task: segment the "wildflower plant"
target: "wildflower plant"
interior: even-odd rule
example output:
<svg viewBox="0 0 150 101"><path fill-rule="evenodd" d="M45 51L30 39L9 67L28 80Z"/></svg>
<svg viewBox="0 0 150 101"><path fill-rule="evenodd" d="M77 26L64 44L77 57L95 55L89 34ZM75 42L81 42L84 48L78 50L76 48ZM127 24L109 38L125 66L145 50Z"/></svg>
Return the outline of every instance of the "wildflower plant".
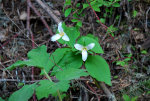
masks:
<svg viewBox="0 0 150 101"><path fill-rule="evenodd" d="M47 53L47 47L44 45L41 46L28 52L27 57L29 58L26 60L20 61L20 60L8 67L7 69L12 70L16 68L17 67L25 67L23 66L40 68L41 70L41 74L39 75L44 75L48 78L47 79L39 81L29 85L25 85L19 90L15 92L9 97L9 101L24 101L28 101L34 93L37 97L38 101L39 100L43 98L48 98L50 94L51 95L57 97L58 95L59 100L62 101L63 97L65 97L65 91L66 93L70 86L70 81L73 80L80 78L82 76L90 76L94 78L99 81L104 82L109 85L111 86L111 77L109 67L107 63L104 58L99 55L99 53L104 53L99 43L98 38L92 35L93 34L89 34L86 36L80 36L80 33L77 28L73 27L68 27L63 23L60 22L58 25L58 31L59 33L51 37L51 41L56 41L56 40L61 44L66 44L67 46L65 47L56 49L53 53ZM58 82L54 82L51 78L52 76L56 77L56 78ZM82 66L86 66L83 70ZM49 74L51 70L51 74L49 76Z"/></svg>

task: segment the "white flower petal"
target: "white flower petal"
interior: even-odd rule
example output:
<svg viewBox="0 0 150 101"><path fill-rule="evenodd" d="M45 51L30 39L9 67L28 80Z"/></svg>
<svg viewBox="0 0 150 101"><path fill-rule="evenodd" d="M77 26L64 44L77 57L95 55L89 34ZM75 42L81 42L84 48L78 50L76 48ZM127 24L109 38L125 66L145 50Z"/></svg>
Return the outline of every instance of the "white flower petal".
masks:
<svg viewBox="0 0 150 101"><path fill-rule="evenodd" d="M90 43L87 47L86 45L87 50L89 50L93 48L94 48L95 44L96 43Z"/></svg>
<svg viewBox="0 0 150 101"><path fill-rule="evenodd" d="M61 21L58 25L58 29L59 33L64 32L62 27L62 23Z"/></svg>
<svg viewBox="0 0 150 101"><path fill-rule="evenodd" d="M65 35L61 38L66 41L70 41L70 40L66 33L63 34Z"/></svg>
<svg viewBox="0 0 150 101"><path fill-rule="evenodd" d="M83 48L83 46L79 44L75 44L74 46L76 49L81 51Z"/></svg>
<svg viewBox="0 0 150 101"><path fill-rule="evenodd" d="M82 53L82 60L85 61L86 61L86 60L88 56L88 54L86 50L83 50Z"/></svg>
<svg viewBox="0 0 150 101"><path fill-rule="evenodd" d="M51 41L55 41L61 38L62 37L58 34L55 35L54 34L51 38Z"/></svg>

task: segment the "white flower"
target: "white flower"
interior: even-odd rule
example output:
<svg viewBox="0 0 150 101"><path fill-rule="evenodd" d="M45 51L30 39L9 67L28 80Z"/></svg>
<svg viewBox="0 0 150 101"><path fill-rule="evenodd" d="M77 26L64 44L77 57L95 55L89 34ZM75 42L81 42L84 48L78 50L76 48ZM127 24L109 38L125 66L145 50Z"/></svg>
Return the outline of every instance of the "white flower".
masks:
<svg viewBox="0 0 150 101"><path fill-rule="evenodd" d="M87 51L93 48L94 48L95 44L96 43L90 43L89 45L85 46L83 46L79 44L75 44L74 46L76 49L81 51L82 53L82 60L85 61L86 61L86 60L88 56L88 55Z"/></svg>
<svg viewBox="0 0 150 101"><path fill-rule="evenodd" d="M62 27L62 23L61 21L58 25L58 29L59 33L54 35L51 37L51 41L55 41L61 38L61 36L63 40L68 41L70 40L66 33L64 32Z"/></svg>

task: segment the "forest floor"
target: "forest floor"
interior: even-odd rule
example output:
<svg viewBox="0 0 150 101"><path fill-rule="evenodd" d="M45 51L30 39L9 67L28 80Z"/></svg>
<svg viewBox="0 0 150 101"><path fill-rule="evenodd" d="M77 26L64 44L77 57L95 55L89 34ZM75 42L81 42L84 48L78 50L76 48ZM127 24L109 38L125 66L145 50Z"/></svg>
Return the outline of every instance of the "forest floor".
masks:
<svg viewBox="0 0 150 101"><path fill-rule="evenodd" d="M120 7L108 7L104 6L100 7L101 11L96 13L99 18L104 18L101 20L103 24L98 22L95 14L91 7L84 9L81 14L78 19L82 22L82 26L80 28L80 35L86 35L90 33L99 38L99 42L104 52L101 56L106 59L110 67L111 77L112 86L107 86L111 93L115 95L117 101L123 101L123 95L127 95L131 98L137 98L137 101L150 101L150 32L150 4L149 0L130 0L129 2L126 0L120 0ZM40 72L38 69L34 69L34 81L31 76L33 70L30 68L18 68L12 71L4 71L4 67L5 68L11 65L18 60L22 60L27 58L27 53L34 48L42 45L46 45L49 53L53 52L57 47L58 49L58 44L50 41L50 38L52 34L56 33L57 28L57 24L48 14L36 1L31 0L32 4L36 9L31 8L27 11L27 0L0 0L0 98L6 99L14 92L20 88L18 84L22 82L31 83L38 80L44 79L44 76L39 76ZM108 97L103 90L99 88L93 83L91 81L80 81L84 88L83 88L76 82L76 88L70 88L67 94L71 97L66 98L65 97L66 101L83 101L86 93L89 101L97 101L97 96L93 92L89 86L100 96L100 101L109 101ZM53 11L56 16L68 26L76 26L76 22L70 22L74 18L73 14L75 14L76 10L71 12L69 16L65 17L63 8L64 10L71 6L64 7L64 0L43 0L45 4L49 6ZM88 2L85 0L72 0L72 8L75 8L78 3L82 4L80 5L78 9L81 8L83 3ZM40 17L45 20L48 25L49 29L44 25ZM42 101L51 101L48 99L55 99L50 97L48 98L40 100ZM35 13L35 10L40 11L41 17ZM26 18L30 10L30 16L29 20ZM108 28L113 31L109 33ZM88 85L87 87L86 82L89 82ZM33 101L32 97L30 100Z"/></svg>

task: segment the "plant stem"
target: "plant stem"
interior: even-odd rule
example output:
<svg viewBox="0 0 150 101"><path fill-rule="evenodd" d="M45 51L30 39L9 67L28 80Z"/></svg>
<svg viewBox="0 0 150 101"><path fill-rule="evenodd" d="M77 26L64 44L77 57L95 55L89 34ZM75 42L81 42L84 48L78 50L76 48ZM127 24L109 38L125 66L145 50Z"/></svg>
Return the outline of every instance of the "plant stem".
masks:
<svg viewBox="0 0 150 101"><path fill-rule="evenodd" d="M44 68L43 70L44 72L46 77L47 77L50 82L52 82L51 78L50 77L45 70Z"/></svg>
<svg viewBox="0 0 150 101"><path fill-rule="evenodd" d="M46 77L47 77L50 82L53 82L50 77L45 70L44 68L43 70L44 72ZM59 101L63 101L62 100L59 90L57 90L57 94L59 99Z"/></svg>
<svg viewBox="0 0 150 101"><path fill-rule="evenodd" d="M58 94L59 101L63 101L62 100L59 90L57 90L57 96Z"/></svg>

